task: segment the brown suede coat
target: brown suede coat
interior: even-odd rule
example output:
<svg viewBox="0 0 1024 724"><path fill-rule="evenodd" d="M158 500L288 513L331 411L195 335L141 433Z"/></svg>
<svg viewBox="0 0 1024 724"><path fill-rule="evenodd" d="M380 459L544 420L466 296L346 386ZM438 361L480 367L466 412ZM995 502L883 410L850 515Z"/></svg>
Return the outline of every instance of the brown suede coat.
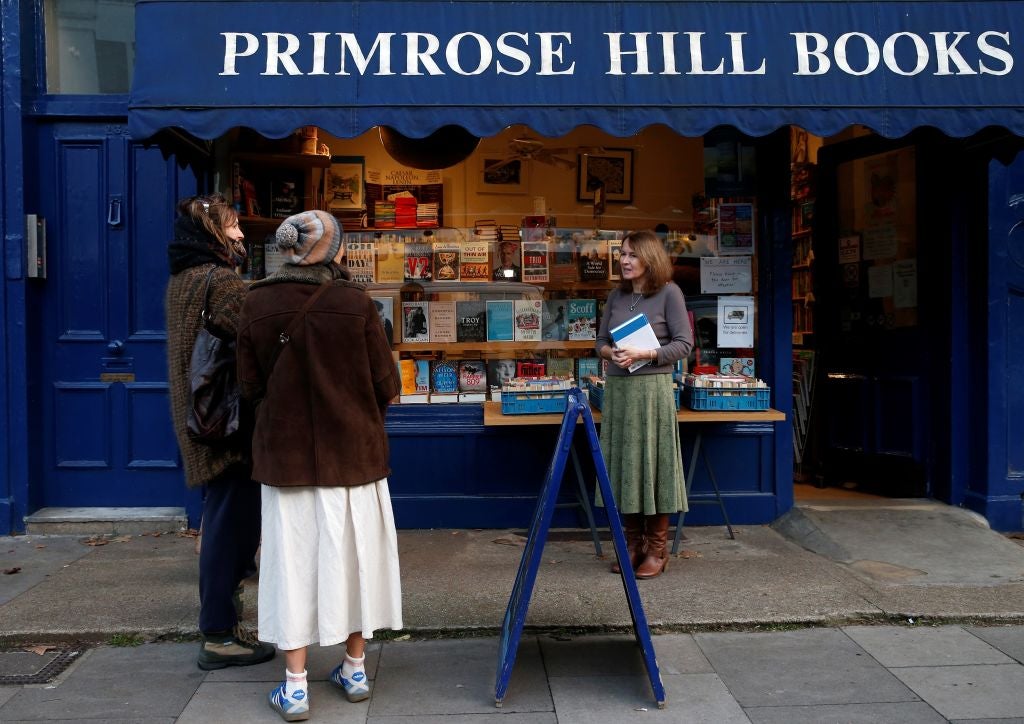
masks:
<svg viewBox="0 0 1024 724"><path fill-rule="evenodd" d="M272 371L268 371L280 335L321 283L332 276L328 267L286 267L275 275L251 286L240 315L238 348L239 381L243 396L258 403L253 441L253 479L274 486L352 486L374 482L389 475L388 441L384 423L387 406L400 390L399 377L377 311L363 286L341 278L330 282L330 287L313 305L279 355Z"/></svg>

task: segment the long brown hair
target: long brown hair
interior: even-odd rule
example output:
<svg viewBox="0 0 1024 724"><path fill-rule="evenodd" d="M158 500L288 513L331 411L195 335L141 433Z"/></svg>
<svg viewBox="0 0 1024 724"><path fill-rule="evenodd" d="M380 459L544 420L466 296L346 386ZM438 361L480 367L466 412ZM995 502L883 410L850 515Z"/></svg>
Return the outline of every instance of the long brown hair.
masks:
<svg viewBox="0 0 1024 724"><path fill-rule="evenodd" d="M177 208L179 214L190 217L196 225L204 230L221 244L225 256L229 256L236 247L227 235L225 229L235 223L238 219L238 214L224 196L218 192L213 194L194 196L185 198L180 201Z"/></svg>
<svg viewBox="0 0 1024 724"><path fill-rule="evenodd" d="M624 238L622 244L629 243L632 251L645 266L645 273L643 279L643 295L648 296L657 292L672 279L672 264L660 236L651 230L638 230L630 233ZM625 293L631 293L633 289L633 280L621 279L619 286L620 290Z"/></svg>

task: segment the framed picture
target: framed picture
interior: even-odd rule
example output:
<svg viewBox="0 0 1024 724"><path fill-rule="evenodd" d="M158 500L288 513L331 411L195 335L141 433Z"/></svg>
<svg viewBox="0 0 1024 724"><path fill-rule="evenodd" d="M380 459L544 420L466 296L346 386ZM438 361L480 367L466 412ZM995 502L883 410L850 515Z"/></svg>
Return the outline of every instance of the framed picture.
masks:
<svg viewBox="0 0 1024 724"><path fill-rule="evenodd" d="M332 213L350 209L362 209L365 205L364 182L364 170L365 162L363 157L332 156L326 185L325 200L328 211Z"/></svg>
<svg viewBox="0 0 1024 724"><path fill-rule="evenodd" d="M528 190L528 164L519 159L508 161L499 154L480 154L479 159L478 193L511 194L526 194Z"/></svg>
<svg viewBox="0 0 1024 724"><path fill-rule="evenodd" d="M633 182L633 150L622 148L604 148L600 153L584 154L578 155L577 199L581 201L593 203L596 189L603 186L605 202L631 203Z"/></svg>

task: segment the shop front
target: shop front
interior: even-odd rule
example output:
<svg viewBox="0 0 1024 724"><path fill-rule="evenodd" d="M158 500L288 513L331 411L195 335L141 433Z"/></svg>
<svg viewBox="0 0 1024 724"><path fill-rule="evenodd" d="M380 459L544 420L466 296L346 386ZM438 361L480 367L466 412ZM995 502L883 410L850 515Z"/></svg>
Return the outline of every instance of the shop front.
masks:
<svg viewBox="0 0 1024 724"><path fill-rule="evenodd" d="M287 211L313 205L333 211L345 224L351 265L390 312L397 364L428 374L427 400L409 399L389 411L395 514L402 527L501 527L526 525L550 454L552 428L485 425L486 400L434 388L435 370L499 369L499 362L529 363L581 373L594 342L556 329L597 310L615 279L615 243L625 231L663 225L699 336L692 366L744 369L766 382L784 422L734 422L702 426L703 442L733 523L768 523L792 507L794 470L827 482L854 474L876 480L888 495L928 496L977 509L999 529L1022 529L1021 425L1019 290L1023 289L1024 157L1016 156L1024 133L1021 2L793 2L299 2L139 0L136 4L132 92L110 117L86 100L67 99L60 114L39 100L22 120L25 149L43 162L22 167L25 212L47 219L48 275L41 281L8 264L5 330L27 329L5 362L23 360L29 394L6 392L8 440L38 440L22 450L7 444L11 530L22 528L18 516L46 506L187 505L167 416L162 327L163 250L176 198L202 188L234 195L252 251L251 277L272 271L275 250L263 240ZM480 337L444 320L488 313L490 302L538 303L538 337ZM690 524L720 523L717 506L695 506ZM733 341L726 341L731 310L751 321ZM420 304L427 329L409 330L403 312ZM415 246L432 267L429 276L409 272ZM696 477L694 499L711 497L707 478ZM566 508L555 525L578 525L577 512ZM516 257L501 259L513 237Z"/></svg>

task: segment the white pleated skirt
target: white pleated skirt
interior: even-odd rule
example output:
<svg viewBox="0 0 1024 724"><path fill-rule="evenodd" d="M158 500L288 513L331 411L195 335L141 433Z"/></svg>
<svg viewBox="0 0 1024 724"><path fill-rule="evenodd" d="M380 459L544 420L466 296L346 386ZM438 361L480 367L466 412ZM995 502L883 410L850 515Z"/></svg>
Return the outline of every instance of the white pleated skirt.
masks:
<svg viewBox="0 0 1024 724"><path fill-rule="evenodd" d="M387 480L354 487L286 487L262 486L262 536L258 604L259 638L284 650L298 649L318 642L324 647L344 642L352 632L360 632L369 640L377 629L402 629L401 590L397 540Z"/></svg>

